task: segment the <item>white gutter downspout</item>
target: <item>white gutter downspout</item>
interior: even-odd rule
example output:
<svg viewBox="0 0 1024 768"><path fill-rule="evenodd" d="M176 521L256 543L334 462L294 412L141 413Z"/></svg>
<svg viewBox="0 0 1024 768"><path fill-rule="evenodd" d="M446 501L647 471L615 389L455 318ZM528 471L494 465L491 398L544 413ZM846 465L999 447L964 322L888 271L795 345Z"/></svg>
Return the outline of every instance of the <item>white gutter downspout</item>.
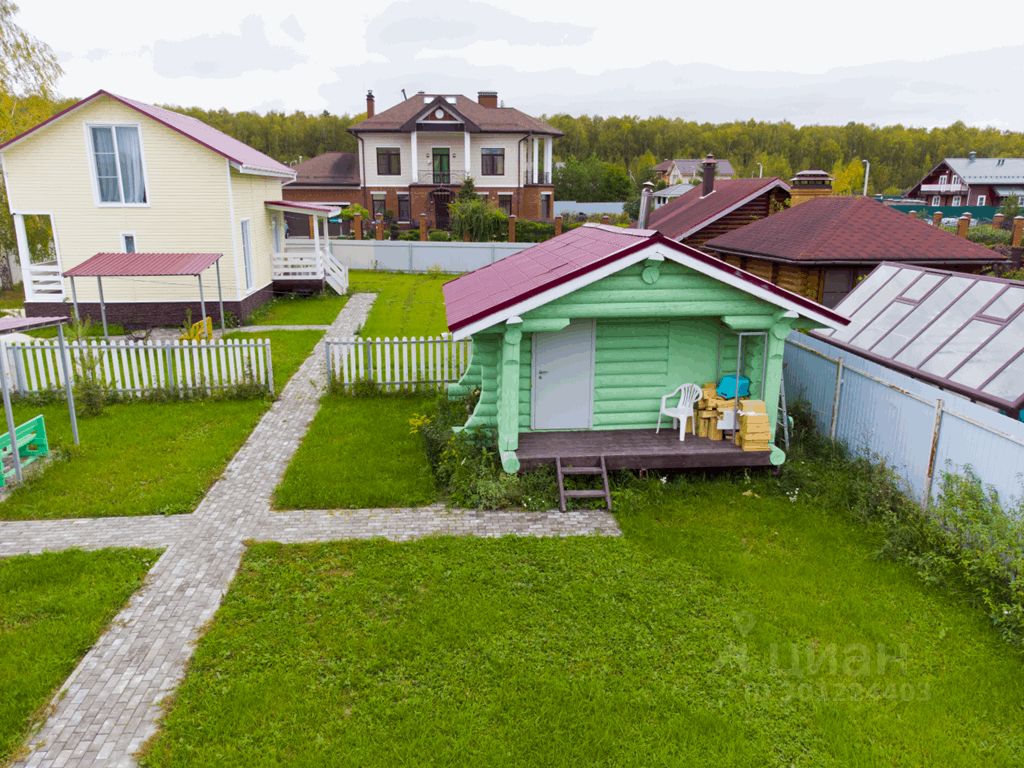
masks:
<svg viewBox="0 0 1024 768"><path fill-rule="evenodd" d="M231 164L227 160L226 165L228 201L230 224L232 251L232 260L234 268L235 282L235 294L236 300L240 303L242 300L242 283L239 270L238 238L239 236L236 219L233 195L233 184L231 176ZM242 318L238 318L240 322Z"/></svg>

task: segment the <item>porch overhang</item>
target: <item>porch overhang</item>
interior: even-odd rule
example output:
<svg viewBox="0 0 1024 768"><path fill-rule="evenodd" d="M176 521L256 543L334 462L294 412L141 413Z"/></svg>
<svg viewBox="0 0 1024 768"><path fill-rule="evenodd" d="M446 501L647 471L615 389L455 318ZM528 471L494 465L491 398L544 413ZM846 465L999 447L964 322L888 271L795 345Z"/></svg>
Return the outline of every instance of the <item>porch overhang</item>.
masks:
<svg viewBox="0 0 1024 768"><path fill-rule="evenodd" d="M329 204L307 203L296 201L279 200L281 201L265 201L265 207L269 210L286 213L290 213L321 218L332 218L338 216L341 211L341 207Z"/></svg>

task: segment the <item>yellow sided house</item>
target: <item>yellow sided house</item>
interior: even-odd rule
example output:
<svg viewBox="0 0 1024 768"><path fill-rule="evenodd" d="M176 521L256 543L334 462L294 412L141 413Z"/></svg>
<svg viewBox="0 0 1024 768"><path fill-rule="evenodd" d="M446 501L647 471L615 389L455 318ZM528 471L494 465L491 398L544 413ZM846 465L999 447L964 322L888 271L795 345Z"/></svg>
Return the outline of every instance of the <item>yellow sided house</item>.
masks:
<svg viewBox="0 0 1024 768"><path fill-rule="evenodd" d="M326 283L341 293L347 288L347 273L316 238L314 251L301 254L284 253L284 214L292 211L315 217L324 226L336 208L282 200L282 185L296 178L293 169L192 117L100 90L0 146L0 159L16 231L28 316L70 315L75 307L82 316L99 320L102 303L107 320L131 327L180 324L189 312L197 319L205 307L215 317L218 308L242 320L277 292L318 290Z"/></svg>

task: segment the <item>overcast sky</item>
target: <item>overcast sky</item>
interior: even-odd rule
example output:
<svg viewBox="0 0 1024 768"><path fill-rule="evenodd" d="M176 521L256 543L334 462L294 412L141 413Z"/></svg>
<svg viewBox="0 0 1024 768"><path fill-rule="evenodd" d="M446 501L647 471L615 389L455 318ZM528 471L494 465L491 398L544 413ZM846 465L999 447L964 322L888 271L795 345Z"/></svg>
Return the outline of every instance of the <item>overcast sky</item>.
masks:
<svg viewBox="0 0 1024 768"><path fill-rule="evenodd" d="M974 6L959 1L903 2L756 1L600 3L589 0L521 0L503 5L461 0L340 3L186 0L156 4L109 0L79 3L21 0L20 24L56 49L66 72L60 86L63 95L84 96L100 87L150 102L236 109L362 112L366 89L373 88L380 109L401 99L400 90L438 92L496 90L506 103L535 113L670 114L701 120L788 119L798 123L895 122L932 126L961 119L968 123L1024 130L1024 103L1018 85L1024 81L1024 2L977 7L981 17L969 19Z"/></svg>

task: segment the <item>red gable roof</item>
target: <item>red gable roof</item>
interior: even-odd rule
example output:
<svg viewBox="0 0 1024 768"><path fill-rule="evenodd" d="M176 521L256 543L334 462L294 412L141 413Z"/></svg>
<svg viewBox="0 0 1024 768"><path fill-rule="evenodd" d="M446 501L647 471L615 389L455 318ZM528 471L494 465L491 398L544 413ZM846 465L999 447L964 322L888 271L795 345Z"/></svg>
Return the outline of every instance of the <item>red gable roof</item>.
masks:
<svg viewBox="0 0 1024 768"><path fill-rule="evenodd" d="M443 286L448 327L453 332L485 319L521 302L621 259L647 246L661 244L704 266L721 273L721 279L746 284L746 288L782 305L798 307L806 314L814 314L844 326L848 322L844 317L810 300L795 294L689 246L670 240L654 230L622 228L608 225L586 224L450 281Z"/></svg>
<svg viewBox="0 0 1024 768"><path fill-rule="evenodd" d="M0 145L2 150L25 138L36 131L100 97L108 97L149 117L169 128L191 139L244 168L256 172L264 172L274 175L294 177L294 170L263 153L195 118L166 109L116 95L104 90L99 90L6 142Z"/></svg>
<svg viewBox="0 0 1024 768"><path fill-rule="evenodd" d="M885 261L929 263L992 263L1005 260L998 253L884 205L870 198L829 196L813 199L710 240L704 247L723 253L758 256L770 259L806 263L878 263Z"/></svg>
<svg viewBox="0 0 1024 768"><path fill-rule="evenodd" d="M716 179L714 192L703 198L701 185L697 185L691 190L652 212L648 221L648 226L673 239L681 239L690 236L700 229L772 189L780 188L788 191L789 187L777 177L753 179Z"/></svg>

